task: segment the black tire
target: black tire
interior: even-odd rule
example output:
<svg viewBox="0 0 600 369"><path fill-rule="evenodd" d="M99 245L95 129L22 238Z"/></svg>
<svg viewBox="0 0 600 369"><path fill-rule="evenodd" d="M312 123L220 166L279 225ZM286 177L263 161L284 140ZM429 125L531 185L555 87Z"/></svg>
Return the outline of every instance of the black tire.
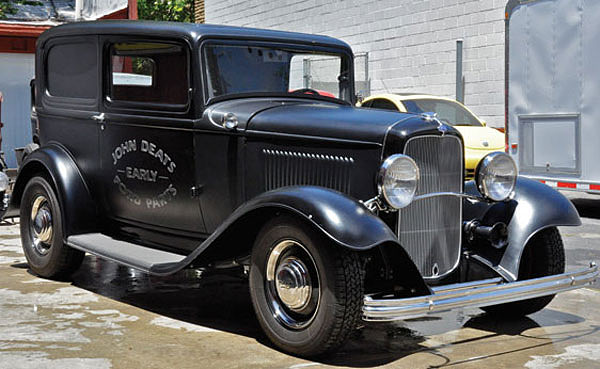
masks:
<svg viewBox="0 0 600 369"><path fill-rule="evenodd" d="M563 242L557 227L552 227L543 230L534 235L527 244L523 253L519 270L519 280L535 278L564 273L565 265L565 255ZM555 295L549 295L536 298L503 304L484 307L482 309L490 314L494 314L517 317L531 314L543 309L551 302Z"/></svg>
<svg viewBox="0 0 600 369"><path fill-rule="evenodd" d="M20 230L23 250L30 268L37 275L48 278L61 279L68 277L80 266L85 253L67 246L63 242L62 214L58 200L51 185L44 177L36 176L27 183L22 196L20 211ZM36 202L39 216L32 220L32 210Z"/></svg>
<svg viewBox="0 0 600 369"><path fill-rule="evenodd" d="M364 295L363 290L364 269L358 254L332 244L310 227L291 217L281 216L268 222L261 230L256 240L252 251L249 283L252 301L257 318L264 332L277 347L291 354L302 356L314 356L331 351L342 345L359 321ZM267 264L274 259L278 270L290 259L297 257L303 261L309 277L312 294L300 312L291 310L281 299L275 282L267 282ZM318 301L314 303L315 293L315 279L318 281ZM271 253L287 243L291 245L279 253ZM277 273L277 282L281 280L282 273ZM293 328L289 320L296 323ZM275 306L279 308L279 314L275 310ZM315 269L310 268L311 261Z"/></svg>

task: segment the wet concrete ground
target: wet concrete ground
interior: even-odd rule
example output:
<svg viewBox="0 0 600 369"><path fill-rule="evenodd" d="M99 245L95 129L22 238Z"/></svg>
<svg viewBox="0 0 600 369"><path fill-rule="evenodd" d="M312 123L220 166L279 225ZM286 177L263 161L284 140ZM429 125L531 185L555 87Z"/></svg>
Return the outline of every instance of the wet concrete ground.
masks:
<svg viewBox="0 0 600 369"><path fill-rule="evenodd" d="M596 368L600 367L600 291L593 287L561 294L543 311L518 320L506 320L487 316L477 309L445 313L430 318L390 324L368 324L357 330L351 340L337 353L313 362L283 354L272 347L261 332L255 320L246 283L238 278L225 276L206 276L201 278L191 270L166 278L153 277L89 255L70 283L39 279L28 271L21 249L17 225L0 225L0 369L33 368L95 368L297 368L335 366L360 368L378 366L398 368L436 368L440 367L473 368ZM600 260L600 197L573 199L583 217L584 227L561 229L567 250L568 270L586 266L590 259Z"/></svg>

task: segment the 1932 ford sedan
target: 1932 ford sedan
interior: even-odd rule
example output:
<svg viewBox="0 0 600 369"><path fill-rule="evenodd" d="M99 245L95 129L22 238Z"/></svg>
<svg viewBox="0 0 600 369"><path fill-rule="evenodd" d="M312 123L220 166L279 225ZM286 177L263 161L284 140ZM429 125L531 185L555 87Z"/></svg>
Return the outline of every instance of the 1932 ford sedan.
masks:
<svg viewBox="0 0 600 369"><path fill-rule="evenodd" d="M475 181L464 182L463 140L456 130L440 122L434 114L415 115L355 108L353 54L348 45L330 37L208 25L108 21L65 25L46 31L38 41L33 99L33 138L41 147L28 155L21 167L10 203L20 210L22 244L31 270L47 278L65 277L78 268L86 252L156 275L168 275L186 268L244 268L248 273L251 296L258 321L272 342L285 351L301 355L320 354L340 346L359 320L386 321L424 316L444 310L472 306L506 314L528 314L543 308L557 292L577 288L597 278L597 267L564 273L564 248L556 226L581 224L576 210L560 193L540 183L518 177L512 159L503 153L490 153L477 168Z"/></svg>

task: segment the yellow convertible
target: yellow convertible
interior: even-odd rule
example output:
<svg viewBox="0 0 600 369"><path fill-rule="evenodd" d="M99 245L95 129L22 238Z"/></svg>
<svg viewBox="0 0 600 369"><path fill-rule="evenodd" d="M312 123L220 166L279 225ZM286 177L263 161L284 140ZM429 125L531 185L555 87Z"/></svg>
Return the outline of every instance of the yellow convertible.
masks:
<svg viewBox="0 0 600 369"><path fill-rule="evenodd" d="M460 131L463 137L465 146L465 158L466 178L472 179L476 166L483 157L492 151L504 151L505 143L504 134L497 130L487 127L485 122L481 120L465 106L456 100L437 96L422 94L380 94L371 96L356 105L363 107L392 110L419 114L425 112L435 112L442 122L453 126Z"/></svg>

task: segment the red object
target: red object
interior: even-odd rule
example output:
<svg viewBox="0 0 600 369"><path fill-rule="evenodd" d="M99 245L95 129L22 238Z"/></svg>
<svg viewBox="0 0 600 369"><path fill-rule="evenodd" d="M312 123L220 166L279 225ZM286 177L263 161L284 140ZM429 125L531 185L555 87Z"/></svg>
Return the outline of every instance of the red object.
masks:
<svg viewBox="0 0 600 369"><path fill-rule="evenodd" d="M138 20L138 15L137 0L128 0L128 19L133 20Z"/></svg>
<svg viewBox="0 0 600 369"><path fill-rule="evenodd" d="M316 91L318 95L323 96L334 98L337 98L332 93L325 91L321 90L311 89L312 91ZM307 91L303 93L305 94L314 95L314 93L310 91ZM303 89L298 89L296 90L289 90L290 93L292 93Z"/></svg>
<svg viewBox="0 0 600 369"><path fill-rule="evenodd" d="M0 52L11 53L35 53L35 43L40 34L51 27L46 25L42 26L14 23L0 23ZM137 4L137 0L128 0L128 7L114 12L99 19L138 19Z"/></svg>
<svg viewBox="0 0 600 369"><path fill-rule="evenodd" d="M577 183L571 182L554 181L544 180L540 180L541 183L545 183L551 187L560 188L565 188L585 190L589 190L600 191L600 184Z"/></svg>

